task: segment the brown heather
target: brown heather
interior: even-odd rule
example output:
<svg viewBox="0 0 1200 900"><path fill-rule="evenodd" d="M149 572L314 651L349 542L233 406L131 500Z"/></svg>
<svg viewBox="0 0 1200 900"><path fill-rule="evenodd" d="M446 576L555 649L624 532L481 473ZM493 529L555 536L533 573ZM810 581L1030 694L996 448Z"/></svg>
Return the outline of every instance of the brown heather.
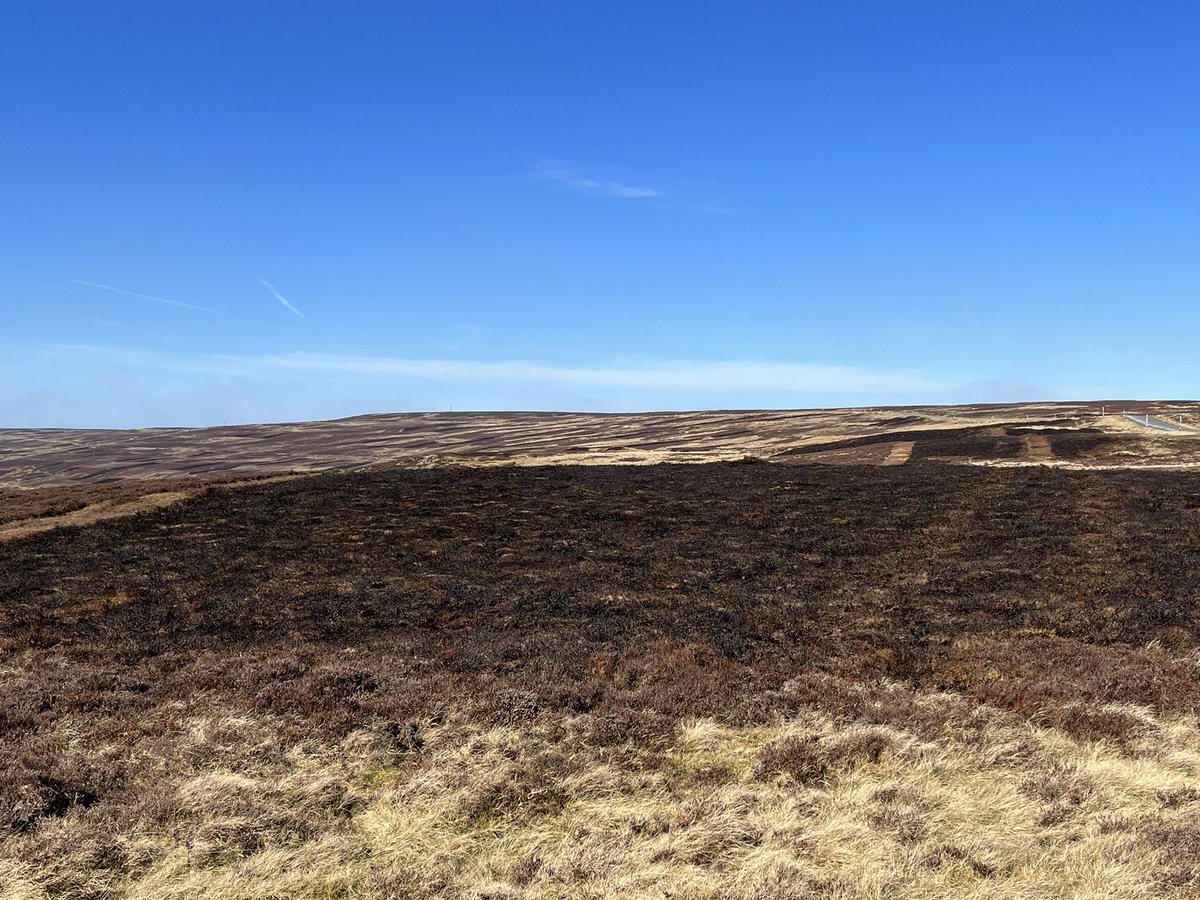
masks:
<svg viewBox="0 0 1200 900"><path fill-rule="evenodd" d="M1200 896L1200 566L1200 476L1185 473L962 467L919 461L891 468L724 464L640 467L441 469L332 475L206 493L162 510L0 542L0 898L564 898L1135 898Z"/></svg>

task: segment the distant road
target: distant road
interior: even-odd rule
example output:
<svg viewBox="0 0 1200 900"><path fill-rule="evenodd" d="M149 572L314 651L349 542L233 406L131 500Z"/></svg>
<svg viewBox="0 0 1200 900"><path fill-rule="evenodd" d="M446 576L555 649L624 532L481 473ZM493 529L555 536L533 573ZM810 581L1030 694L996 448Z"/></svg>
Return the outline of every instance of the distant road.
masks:
<svg viewBox="0 0 1200 900"><path fill-rule="evenodd" d="M1129 414L1125 414L1125 418L1142 426L1171 432L1200 433L1200 430L1184 426L1153 416Z"/></svg>

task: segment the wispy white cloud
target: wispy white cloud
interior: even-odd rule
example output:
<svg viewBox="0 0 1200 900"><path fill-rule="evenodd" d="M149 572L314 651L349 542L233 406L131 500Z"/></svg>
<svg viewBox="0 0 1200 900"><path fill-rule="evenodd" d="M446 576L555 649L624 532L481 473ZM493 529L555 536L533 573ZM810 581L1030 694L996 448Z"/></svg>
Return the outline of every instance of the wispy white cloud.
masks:
<svg viewBox="0 0 1200 900"><path fill-rule="evenodd" d="M556 183L583 194L616 199L654 201L654 207L708 215L740 215L746 212L742 207L732 206L713 196L713 186L707 182L683 179L639 179L635 184L617 178L611 167L585 166L554 159L543 159L534 164L528 174L532 179Z"/></svg>
<svg viewBox="0 0 1200 900"><path fill-rule="evenodd" d="M286 309L295 315L303 319L307 317L297 309L273 284L263 279L259 278L258 280L280 303Z"/></svg>
<svg viewBox="0 0 1200 900"><path fill-rule="evenodd" d="M9 391L0 393L0 425L60 427L190 425L226 421L294 421L339 417L363 412L445 409L620 411L714 408L791 408L944 402L970 399L960 382L947 381L919 371L772 361L645 360L575 365L534 361L391 357L320 353L237 355L177 353L94 345L7 346L0 342L0 368L11 370Z"/></svg>
<svg viewBox="0 0 1200 900"><path fill-rule="evenodd" d="M95 289L102 290L173 306L211 313L216 311L210 308L172 300L152 295L135 292L112 286L78 279L67 279L70 283Z"/></svg>
<svg viewBox="0 0 1200 900"><path fill-rule="evenodd" d="M947 385L913 371L883 371L857 367L787 362L678 360L631 364L584 366L560 366L530 361L478 361L368 357L299 353L257 357L254 364L268 369L319 372L337 372L380 377L416 378L452 383L520 383L589 390L670 391L693 393L763 393L822 392L851 394L931 390Z"/></svg>
<svg viewBox="0 0 1200 900"><path fill-rule="evenodd" d="M599 365L561 365L525 360L460 360L308 353L253 355L171 355L141 350L81 345L58 345L54 352L97 357L124 365L167 368L182 371L248 375L335 374L391 380L416 380L454 384L507 384L604 392L759 393L898 394L948 389L954 385L913 370L885 370L862 367L774 361L667 360Z"/></svg>
<svg viewBox="0 0 1200 900"><path fill-rule="evenodd" d="M612 180L604 180L587 175L575 167L556 160L542 160L534 168L533 174L536 179L555 182L584 193L618 199L646 199L663 197L664 193L662 189L655 187L634 185Z"/></svg>

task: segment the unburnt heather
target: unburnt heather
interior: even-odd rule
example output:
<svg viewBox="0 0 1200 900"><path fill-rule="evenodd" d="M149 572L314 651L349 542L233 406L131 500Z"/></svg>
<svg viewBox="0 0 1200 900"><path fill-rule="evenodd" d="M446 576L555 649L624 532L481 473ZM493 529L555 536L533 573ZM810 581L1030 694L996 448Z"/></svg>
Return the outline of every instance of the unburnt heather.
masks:
<svg viewBox="0 0 1200 900"><path fill-rule="evenodd" d="M166 509L0 543L0 880L4 897L561 896L723 897L1196 896L1200 893L1200 574L1200 473L956 466L914 460L904 467L798 466L754 462L630 467L447 468L329 475L208 492Z"/></svg>

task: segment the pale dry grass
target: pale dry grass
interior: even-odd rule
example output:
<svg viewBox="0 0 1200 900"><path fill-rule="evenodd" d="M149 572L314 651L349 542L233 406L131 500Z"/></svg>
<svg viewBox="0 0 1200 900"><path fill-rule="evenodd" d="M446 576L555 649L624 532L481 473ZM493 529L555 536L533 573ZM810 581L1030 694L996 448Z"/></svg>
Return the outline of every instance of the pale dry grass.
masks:
<svg viewBox="0 0 1200 900"><path fill-rule="evenodd" d="M129 816L119 839L126 861L122 877L86 874L100 848L78 838L92 810L78 809L0 844L0 897L9 900L49 897L216 898L348 897L593 898L996 898L1187 897L1200 895L1200 731L1192 718L1159 719L1139 707L1115 710L1140 722L1137 735L1123 747L1085 742L981 708L982 729L947 728L935 738L886 725L840 724L817 712L759 727L731 727L708 719L682 723L670 745L658 751L595 748L581 739L587 716L509 728L425 723L422 746L397 752L368 729L353 733L338 747L304 744L284 750L276 738L280 722L236 716L187 722L184 731L200 763L170 783L169 816ZM934 716L957 699L928 693L918 701Z"/></svg>
<svg viewBox="0 0 1200 900"><path fill-rule="evenodd" d="M41 515L0 524L0 541L14 540L63 527L80 527L112 519L127 517L149 512L197 497L206 491L229 490L294 480L304 476L295 474L250 478L234 481L203 484L189 489L147 492L132 499L120 500L104 500L88 504L79 509L56 515Z"/></svg>

